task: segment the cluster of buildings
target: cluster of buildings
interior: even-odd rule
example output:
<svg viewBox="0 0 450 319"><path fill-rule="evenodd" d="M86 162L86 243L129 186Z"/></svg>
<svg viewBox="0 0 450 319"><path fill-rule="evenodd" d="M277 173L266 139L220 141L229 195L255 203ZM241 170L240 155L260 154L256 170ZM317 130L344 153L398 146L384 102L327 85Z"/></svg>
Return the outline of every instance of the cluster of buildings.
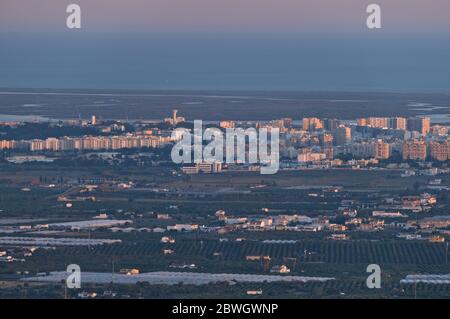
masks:
<svg viewBox="0 0 450 319"><path fill-rule="evenodd" d="M0 150L25 150L33 152L46 151L51 151L55 152L62 151L78 151L87 150L91 151L100 150L114 150L138 148L157 148L162 147L173 142L171 135L171 130L162 130L158 128L146 129L146 122L135 122L132 124L134 129L133 132L126 132L125 126L122 122L104 123L100 123L93 114L90 121L86 121L82 120L78 121L70 120L55 124L50 124L50 126L61 126L95 127L98 131L100 135L70 136L66 136L58 138L52 137L45 139L17 140L0 140ZM177 110L173 110L172 117L165 119L165 123L175 126L180 123L184 123L185 119L177 116ZM17 127L24 123L1 123L8 126Z"/></svg>
<svg viewBox="0 0 450 319"><path fill-rule="evenodd" d="M419 160L424 161L429 156L433 159L439 161L446 161L450 159L450 139L447 139L441 142L433 140L429 141L428 143L424 140L409 140L404 142L402 152L404 160Z"/></svg>
<svg viewBox="0 0 450 319"><path fill-rule="evenodd" d="M285 126L289 121L284 120L274 121L271 125L278 125L284 137L281 142L280 149L281 154L287 158L296 159L300 163L315 163L329 161L344 156L348 156L352 158L385 160L397 155L404 160L413 160L424 161L428 159L439 161L446 161L450 159L450 148L449 127L442 125L431 125L429 117L412 117L408 118L398 117L370 117L368 118L360 118L355 121L343 121L336 119L303 118L301 129L290 126Z"/></svg>
<svg viewBox="0 0 450 319"><path fill-rule="evenodd" d="M341 167L357 167L378 166L382 160L387 160L391 159L407 161L435 161L444 162L450 160L450 149L449 126L443 125L431 125L430 118L426 117L372 117L346 121L337 119L311 117L302 119L299 123L289 118L284 118L267 122L239 122L228 120L219 122L219 127L223 129L244 128L254 127L259 128L278 128L280 132L280 154L283 160L281 168L293 168L297 166L304 166L320 168ZM183 166L182 171L187 174L220 172L222 169L215 170L213 164L202 163L193 165ZM242 168L229 164L222 167L228 170L241 170ZM257 165L241 165L251 171L258 171Z"/></svg>
<svg viewBox="0 0 450 319"><path fill-rule="evenodd" d="M168 136L160 136L133 134L129 133L121 136L92 136L74 137L48 138L44 140L35 139L31 140L13 141L0 141L0 149L24 149L32 152L39 151L64 151L87 150L115 150L137 148L158 148L171 143L172 139Z"/></svg>
<svg viewBox="0 0 450 319"><path fill-rule="evenodd" d="M368 118L360 118L356 121L358 126L367 126L376 128L389 129L413 131L418 132L423 135L429 134L431 125L430 118L426 117L412 117L408 118L400 117L395 117L391 118L387 117L370 117Z"/></svg>
<svg viewBox="0 0 450 319"><path fill-rule="evenodd" d="M431 125L430 117L378 117L360 118L355 121L347 121L336 119L310 117L302 119L301 124L296 125L292 119L285 118L265 123L255 123L256 127L279 128L281 134L280 139L280 154L285 158L304 164L311 163L316 164L320 163L328 166L339 166L345 163L337 159L344 157L349 157L353 160L357 159L376 160L386 160L395 156L404 160L426 161L427 159L444 162L450 159L450 147L449 126L441 125ZM218 124L222 129L227 129L248 124L231 121L222 121ZM379 163L375 160L374 165Z"/></svg>
<svg viewBox="0 0 450 319"><path fill-rule="evenodd" d="M327 162L332 166L339 166L340 162L329 162L344 157L349 157L353 159L368 159L385 160L394 156L405 160L424 161L431 160L444 162L450 160L450 147L449 126L441 125L431 125L429 117L378 117L360 118L353 121L347 121L336 119L310 117L302 119L301 123L297 123L290 118L284 118L267 122L238 122L230 120L219 121L218 126L223 129L232 129L237 127L280 128L280 154L292 162L304 163L322 163ZM171 137L172 129L161 130L141 128L141 122L132 123L135 132L118 135L111 135L70 137L24 140L0 140L0 149L24 149L32 152L39 151L105 150L115 150L135 148L158 148L174 142ZM202 163L184 167L183 171L190 174L205 172L216 172L221 171L221 165ZM177 110L173 110L172 116L164 119L164 123L168 124L173 127L185 122L185 118L178 116ZM93 117L89 125L98 125L97 119ZM106 127L113 130L110 126Z"/></svg>
<svg viewBox="0 0 450 319"><path fill-rule="evenodd" d="M426 192L416 196L398 196L390 198L381 198L374 204L369 207L363 203L355 200L342 200L337 212L311 217L306 215L292 214L270 215L265 211L260 215L229 215L221 209L215 213L216 222L209 226L194 224L178 224L161 228L161 232L171 231L182 232L198 231L215 233L222 235L232 232L262 232L266 231L313 232L326 232L326 239L333 240L350 240L352 232L376 232L387 231L393 233L399 238L410 240L427 240L431 242L442 242L449 233L450 218L446 216L427 217L419 219L411 217L428 212L437 204L437 197ZM165 236L161 238L161 243L175 243L175 239ZM266 240L265 243L278 243L279 241ZM286 243L295 243L295 241L282 241ZM235 241L242 241L246 238L239 238Z"/></svg>

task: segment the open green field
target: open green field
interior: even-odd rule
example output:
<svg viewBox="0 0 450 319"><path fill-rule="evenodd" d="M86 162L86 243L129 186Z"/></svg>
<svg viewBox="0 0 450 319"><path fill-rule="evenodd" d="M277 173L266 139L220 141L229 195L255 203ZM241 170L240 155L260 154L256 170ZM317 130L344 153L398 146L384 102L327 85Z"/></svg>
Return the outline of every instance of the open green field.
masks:
<svg viewBox="0 0 450 319"><path fill-rule="evenodd" d="M283 187L303 187L340 186L356 190L400 190L409 188L416 183L426 183L433 178L425 176L417 176L406 178L400 178L402 170L356 170L346 169L312 170L281 171L273 175L264 175L254 172L224 172L220 174L201 174L182 177L172 176L172 168L134 167L111 168L107 166L89 167L59 167L55 165L10 165L0 164L0 184L26 184L43 176L50 180L61 177L65 180L83 178L102 178L130 180L153 183L157 183L161 187L183 188L224 187L240 187L244 188L257 185L265 185ZM450 180L444 180L444 185L450 185Z"/></svg>
<svg viewBox="0 0 450 319"><path fill-rule="evenodd" d="M233 172L221 174L211 174L191 175L188 182L179 183L180 185L192 187L237 186L243 187L258 184L272 185L280 187L294 187L298 186L305 187L340 186L354 190L390 190L394 191L407 189L416 183L426 183L430 178L425 176L421 176L408 178L400 178L402 170L361 170L339 169L331 170L311 170L289 171L281 171L273 175L261 175L258 173L242 172L236 173Z"/></svg>

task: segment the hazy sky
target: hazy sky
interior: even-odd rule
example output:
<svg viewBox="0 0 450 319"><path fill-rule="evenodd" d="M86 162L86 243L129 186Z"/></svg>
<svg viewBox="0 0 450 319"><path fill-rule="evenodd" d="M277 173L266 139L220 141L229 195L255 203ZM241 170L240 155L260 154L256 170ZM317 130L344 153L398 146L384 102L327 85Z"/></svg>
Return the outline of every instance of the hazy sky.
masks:
<svg viewBox="0 0 450 319"><path fill-rule="evenodd" d="M101 31L178 32L315 32L354 32L367 31L365 25L367 4L376 3L382 7L383 32L450 32L450 0L298 0L66 0L0 0L0 31L64 31L66 18L65 8L71 3L78 3L82 9L82 31L91 32Z"/></svg>

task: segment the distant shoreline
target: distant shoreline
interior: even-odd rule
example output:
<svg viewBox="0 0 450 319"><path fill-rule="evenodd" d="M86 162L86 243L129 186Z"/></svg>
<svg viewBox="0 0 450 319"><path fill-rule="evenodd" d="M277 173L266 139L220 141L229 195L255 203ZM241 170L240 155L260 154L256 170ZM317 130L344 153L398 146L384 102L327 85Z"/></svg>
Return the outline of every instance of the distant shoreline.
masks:
<svg viewBox="0 0 450 319"><path fill-rule="evenodd" d="M209 95L213 96L218 95L231 97L236 94L240 96L248 94L252 94L258 96L263 96L277 94L324 94L347 95L351 94L356 95L382 95L386 94L393 95L444 95L450 97L450 87L448 91L437 90L433 92L425 90L421 91L395 90L265 90L261 89L249 90L244 89L240 90L231 90L225 89L221 90L215 89L153 89L109 88L67 88L23 87L0 87L0 94L15 94L19 93L26 94L58 94L62 93L66 94L101 95L122 95L126 94L135 95L180 95L184 96L189 95Z"/></svg>

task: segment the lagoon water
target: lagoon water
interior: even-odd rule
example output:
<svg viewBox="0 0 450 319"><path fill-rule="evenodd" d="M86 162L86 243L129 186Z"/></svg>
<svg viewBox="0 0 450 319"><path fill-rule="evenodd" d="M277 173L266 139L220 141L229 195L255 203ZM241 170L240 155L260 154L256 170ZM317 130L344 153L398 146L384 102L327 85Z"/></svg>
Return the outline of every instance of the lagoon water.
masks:
<svg viewBox="0 0 450 319"><path fill-rule="evenodd" d="M46 122L52 120L50 119L45 117L34 115L14 115L0 114L0 122Z"/></svg>

